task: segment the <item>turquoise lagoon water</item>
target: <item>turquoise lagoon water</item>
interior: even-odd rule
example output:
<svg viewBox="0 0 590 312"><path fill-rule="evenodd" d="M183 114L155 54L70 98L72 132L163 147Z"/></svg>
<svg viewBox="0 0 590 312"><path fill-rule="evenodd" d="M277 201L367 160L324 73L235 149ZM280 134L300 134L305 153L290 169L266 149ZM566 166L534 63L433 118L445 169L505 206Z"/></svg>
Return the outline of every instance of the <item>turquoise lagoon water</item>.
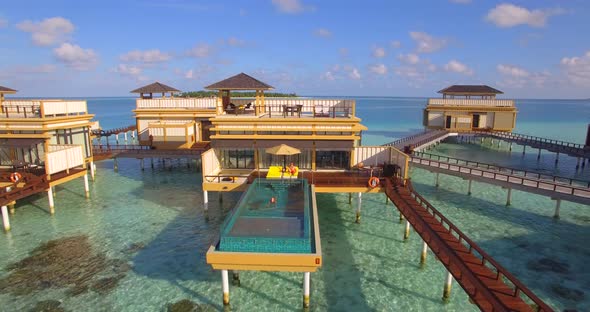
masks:
<svg viewBox="0 0 590 312"><path fill-rule="evenodd" d="M155 163L155 169L140 170L138 160L128 159L119 161L119 172L113 172L113 161L99 162L96 182L91 182L91 199L84 199L83 181L72 181L56 188L56 215L50 217L46 195L18 202L10 233L0 235L0 311L29 311L39 302L54 300L66 311L165 311L170 304L187 298L206 310L221 310L221 275L205 264L205 252L217 235L225 218L242 194L224 194L220 202L216 194L210 194L209 212L203 210L200 174L192 163L189 169L186 162ZM473 311L477 309L455 282L450 303L444 304L441 299L446 269L430 255L424 268L418 266L422 240L413 232L405 243L402 238L404 226L398 222L398 214L382 193L363 195L362 224L354 224L355 204L348 204L348 194L317 194L324 266L312 275L311 311ZM562 202L561 219L557 221L552 218L554 203L545 197L514 191L510 208L504 207L506 191L498 187L474 183L472 196L466 196L467 183L457 178L442 175L440 188L433 187L434 174L415 168L411 173L414 186L453 222L544 300L556 309L590 310L590 271L586 269L590 254L590 213L587 206L566 202ZM241 272L241 286L230 286L231 311L301 311L302 274L267 272ZM590 103L581 101L528 101L519 101L518 132L583 143L590 110ZM363 144L381 144L420 130L424 99L382 98L358 98L357 112L369 129L363 136ZM476 158L505 165L523 166L535 170L558 171L563 175L589 179L589 166L582 172L574 172L575 160L562 156L556 170L548 153L537 163L535 152L523 157L517 148L511 153L501 147L470 145L442 144L430 152L455 156ZM131 98L89 99L89 109L96 114L105 129L133 123ZM15 269L12 265L28 257L35 250L50 259L58 259L66 263L66 269L40 261L35 268ZM49 240L84 249L70 255L64 251L43 254ZM549 105L561 105L557 113L547 110ZM76 285L60 284L59 279L76 281Z"/></svg>

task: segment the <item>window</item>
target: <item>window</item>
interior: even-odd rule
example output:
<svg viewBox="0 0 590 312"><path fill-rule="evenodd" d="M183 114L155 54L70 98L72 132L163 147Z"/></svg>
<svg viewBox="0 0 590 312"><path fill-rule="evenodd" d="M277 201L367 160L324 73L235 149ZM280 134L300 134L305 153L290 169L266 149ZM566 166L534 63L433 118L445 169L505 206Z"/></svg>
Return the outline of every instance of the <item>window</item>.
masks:
<svg viewBox="0 0 590 312"><path fill-rule="evenodd" d="M349 168L350 160L350 151L316 151L316 169L345 169Z"/></svg>
<svg viewBox="0 0 590 312"><path fill-rule="evenodd" d="M254 150L220 150L221 158L222 168L227 169L255 169Z"/></svg>

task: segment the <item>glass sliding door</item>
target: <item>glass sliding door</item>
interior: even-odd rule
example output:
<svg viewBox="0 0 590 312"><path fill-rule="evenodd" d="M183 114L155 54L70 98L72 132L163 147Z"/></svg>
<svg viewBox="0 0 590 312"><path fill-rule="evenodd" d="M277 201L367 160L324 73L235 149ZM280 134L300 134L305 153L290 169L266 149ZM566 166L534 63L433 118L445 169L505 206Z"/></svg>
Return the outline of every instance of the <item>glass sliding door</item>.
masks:
<svg viewBox="0 0 590 312"><path fill-rule="evenodd" d="M316 153L316 169L348 169L350 165L350 151L335 151L318 150Z"/></svg>

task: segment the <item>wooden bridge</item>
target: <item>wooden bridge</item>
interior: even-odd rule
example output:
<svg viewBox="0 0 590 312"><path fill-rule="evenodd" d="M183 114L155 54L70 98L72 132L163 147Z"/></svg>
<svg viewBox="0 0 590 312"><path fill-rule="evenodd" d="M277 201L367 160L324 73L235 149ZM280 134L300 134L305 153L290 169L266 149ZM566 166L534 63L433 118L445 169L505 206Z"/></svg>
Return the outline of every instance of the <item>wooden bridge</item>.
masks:
<svg viewBox="0 0 590 312"><path fill-rule="evenodd" d="M448 131L444 130L427 130L407 137L405 137L397 140L383 145L384 146L392 146L407 153L413 150L419 151L433 144L440 142L452 134Z"/></svg>
<svg viewBox="0 0 590 312"><path fill-rule="evenodd" d="M528 135L508 132L488 131L469 131L465 132L461 132L460 135L464 135L469 134L475 136L496 138L497 139L521 145L539 149L543 149L551 152L565 154L580 159L590 159L590 147L586 147L582 144L573 143L564 141L544 138Z"/></svg>
<svg viewBox="0 0 590 312"><path fill-rule="evenodd" d="M465 291L472 301L483 311L553 311L545 303L470 239L413 189L412 184L407 180L404 186L401 180L394 178L384 179L386 194L398 208L407 221L406 239L409 232L410 224L448 271L447 282L443 293L443 297L449 293L452 280L451 275Z"/></svg>
<svg viewBox="0 0 590 312"><path fill-rule="evenodd" d="M126 133L132 131L136 131L137 129L136 125L129 125L129 126L105 130L99 129L101 130L93 130L91 134L97 137L108 137L112 135L117 135L121 133Z"/></svg>
<svg viewBox="0 0 590 312"><path fill-rule="evenodd" d="M154 149L146 145L93 145L93 153L95 160L99 160L118 157L119 158L136 158L140 159L147 158L176 158L199 159L202 152L206 151L209 147L209 142L197 142L189 149L178 149L172 150Z"/></svg>
<svg viewBox="0 0 590 312"><path fill-rule="evenodd" d="M473 161L437 155L421 152L414 152L411 156L411 165L426 169L430 171L456 176L469 180L474 180L482 182L501 186L508 189L514 189L551 197L553 199L565 200L588 205L590 202L590 181L579 180L551 175L542 174L519 169L504 167ZM507 199L507 205L510 205L510 193Z"/></svg>

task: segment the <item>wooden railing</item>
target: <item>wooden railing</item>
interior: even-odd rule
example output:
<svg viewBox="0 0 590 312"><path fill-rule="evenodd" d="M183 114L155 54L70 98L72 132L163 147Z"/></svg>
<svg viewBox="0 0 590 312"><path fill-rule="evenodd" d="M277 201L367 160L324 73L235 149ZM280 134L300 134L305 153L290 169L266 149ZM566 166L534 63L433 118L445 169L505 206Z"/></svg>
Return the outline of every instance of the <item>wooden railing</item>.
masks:
<svg viewBox="0 0 590 312"><path fill-rule="evenodd" d="M445 227L451 235L458 239L459 243L466 247L471 254L477 257L481 260L481 265L485 265L489 269L493 270L496 274L495 279L504 283L513 288L513 292L510 296L518 298L526 297L536 305L538 311L554 311L507 270L498 263L474 242L470 239L441 213L419 194L415 191L409 180L406 184L414 200ZM461 276L461 278L467 277L470 281L472 285L481 285L481 281L472 274ZM454 257L454 262L464 263L455 253L447 256ZM389 178L386 182L388 192L391 192L393 186ZM488 300L491 304L499 300L494 296L490 296ZM438 236L440 235L434 232L429 235ZM393 183L400 183L399 180ZM504 310L500 307L499 311ZM477 291L476 287L473 291ZM471 296L475 295L467 293ZM484 293L484 296L489 295Z"/></svg>
<svg viewBox="0 0 590 312"><path fill-rule="evenodd" d="M514 176L510 174L492 170L483 169L455 164L423 158L414 155L411 159L411 163L416 163L430 167L437 168L471 175L520 185L570 195L586 198L590 198L590 189L586 187L580 187L574 185L564 184L550 180L541 180L518 176Z"/></svg>
<svg viewBox="0 0 590 312"><path fill-rule="evenodd" d="M71 168L79 167L84 165L84 159L82 147L81 145L49 145L49 149L46 153L47 163L46 161L47 170L48 174L53 174L58 172L65 171Z"/></svg>
<svg viewBox="0 0 590 312"><path fill-rule="evenodd" d="M514 100L483 99L448 99L432 98L428 100L428 105L437 106L474 106L497 107L514 107Z"/></svg>
<svg viewBox="0 0 590 312"><path fill-rule="evenodd" d="M136 109L208 109L215 110L217 103L217 98L158 98L154 99L137 99L136 104Z"/></svg>
<svg viewBox="0 0 590 312"><path fill-rule="evenodd" d="M546 180L564 184L577 186L590 188L590 181L576 179L560 176L544 174L539 173L516 168L506 167L475 161L467 160L445 156L432 154L424 152L414 152L413 155L420 158L425 158L442 162L479 168L496 171L512 175L513 176L521 176L525 178L532 178L542 180Z"/></svg>
<svg viewBox="0 0 590 312"><path fill-rule="evenodd" d="M472 131L472 133L485 135L488 136L494 136L500 138L512 140L517 140L529 143L537 143L551 145L559 145L565 147L573 148L578 149L584 149L584 145L560 140L543 138L530 135L515 133L506 132L488 131Z"/></svg>
<svg viewBox="0 0 590 312"><path fill-rule="evenodd" d="M404 148L405 146L412 145L415 147L417 147L439 138L447 134L449 132L445 130L429 130L405 137L389 143L383 144L383 146L393 146L397 148Z"/></svg>
<svg viewBox="0 0 590 312"><path fill-rule="evenodd" d="M12 118L30 118L53 117L87 114L87 106L86 101L76 100L13 100L2 102L2 108L1 117Z"/></svg>

